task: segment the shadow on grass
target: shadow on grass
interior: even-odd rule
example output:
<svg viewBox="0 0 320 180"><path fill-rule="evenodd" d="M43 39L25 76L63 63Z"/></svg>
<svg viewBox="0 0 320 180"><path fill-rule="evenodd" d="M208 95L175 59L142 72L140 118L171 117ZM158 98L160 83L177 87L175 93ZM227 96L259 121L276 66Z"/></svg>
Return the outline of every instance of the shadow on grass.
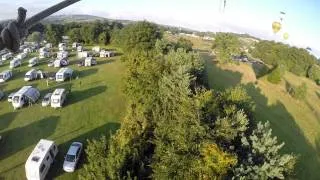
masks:
<svg viewBox="0 0 320 180"><path fill-rule="evenodd" d="M12 75L13 75L11 79L7 80L9 81L19 79L23 81L23 79L25 75L28 70L22 70L18 68L19 69L13 69L12 71Z"/></svg>
<svg viewBox="0 0 320 180"><path fill-rule="evenodd" d="M98 71L98 69L96 68L92 68L88 69L85 69L77 72L77 75L81 78L83 78L97 73Z"/></svg>
<svg viewBox="0 0 320 180"><path fill-rule="evenodd" d="M256 78L258 78L262 77L266 75L270 72L269 68L265 65L260 63L252 63L252 65L251 65L254 72L256 76Z"/></svg>
<svg viewBox="0 0 320 180"><path fill-rule="evenodd" d="M76 103L86 99L97 95L102 93L106 91L107 87L108 86L97 86L92 88L80 91L72 91L68 96L69 99L67 101L66 106L68 106Z"/></svg>
<svg viewBox="0 0 320 180"><path fill-rule="evenodd" d="M56 158L56 161L50 170L48 175L47 176L48 179L54 179L64 173L62 166L64 161L64 157L70 146L72 142L76 142L75 141L83 143L85 150L87 143L87 139L96 139L102 136L102 135L106 135L108 137L112 134L113 134L120 128L120 124L118 123L108 123L106 124L101 126L87 132L62 144L59 145L59 152ZM83 166L85 160L85 156L83 151L80 159L78 164L77 169L81 169Z"/></svg>
<svg viewBox="0 0 320 180"><path fill-rule="evenodd" d="M103 59L105 60L101 60L97 61L97 65L111 64L112 63L116 61L116 59Z"/></svg>
<svg viewBox="0 0 320 180"><path fill-rule="evenodd" d="M0 143L0 160L8 157L25 148L38 142L40 139L45 138L53 134L56 128L59 118L58 116L51 116L32 123L23 127L19 127L11 130L6 131L2 133L3 140Z"/></svg>
<svg viewBox="0 0 320 180"><path fill-rule="evenodd" d="M0 115L0 131L1 131L9 126L11 123L15 118L17 116L18 112L11 112L7 113Z"/></svg>

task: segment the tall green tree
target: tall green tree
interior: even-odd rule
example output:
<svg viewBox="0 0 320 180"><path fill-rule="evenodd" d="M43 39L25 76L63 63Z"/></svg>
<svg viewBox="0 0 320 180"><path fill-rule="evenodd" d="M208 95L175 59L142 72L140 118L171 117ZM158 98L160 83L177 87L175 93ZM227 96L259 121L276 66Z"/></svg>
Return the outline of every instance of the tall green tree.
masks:
<svg viewBox="0 0 320 180"><path fill-rule="evenodd" d="M31 42L35 42L39 43L41 40L41 33L39 32L35 32L37 31L34 32L27 37L27 40Z"/></svg>
<svg viewBox="0 0 320 180"><path fill-rule="evenodd" d="M227 62L231 62L232 58L232 56L237 55L240 53L240 43L237 37L234 35L230 33L217 33L212 47L215 52L216 56L218 61L225 63Z"/></svg>
<svg viewBox="0 0 320 180"><path fill-rule="evenodd" d="M80 42L84 41L82 39L81 32L80 28L73 28L68 31L68 35L71 41L74 42Z"/></svg>

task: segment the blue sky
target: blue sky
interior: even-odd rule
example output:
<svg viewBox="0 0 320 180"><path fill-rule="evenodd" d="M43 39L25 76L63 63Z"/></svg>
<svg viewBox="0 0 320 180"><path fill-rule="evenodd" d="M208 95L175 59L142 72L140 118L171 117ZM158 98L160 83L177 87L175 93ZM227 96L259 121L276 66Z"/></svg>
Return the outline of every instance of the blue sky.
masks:
<svg viewBox="0 0 320 180"><path fill-rule="evenodd" d="M320 50L320 10L320 0L226 0L226 10L222 11L223 0L163 0L159 1L149 0L118 0L114 1L108 0L82 0L82 1L58 13L59 14L88 14L112 18L139 20L149 20L158 23L187 27L199 30L220 31L231 31L241 33L249 33L264 39L272 39L282 41L282 34L287 31L290 36L288 41L284 42L302 47L309 46ZM5 0L0 0L0 4L1 10L0 15L0 19L4 19L16 17L16 10L18 6L22 6L28 9L28 15L32 15L56 3L58 0L12 0L8 2ZM282 31L275 35L272 32L271 25L274 20L278 20L280 11L286 12Z"/></svg>

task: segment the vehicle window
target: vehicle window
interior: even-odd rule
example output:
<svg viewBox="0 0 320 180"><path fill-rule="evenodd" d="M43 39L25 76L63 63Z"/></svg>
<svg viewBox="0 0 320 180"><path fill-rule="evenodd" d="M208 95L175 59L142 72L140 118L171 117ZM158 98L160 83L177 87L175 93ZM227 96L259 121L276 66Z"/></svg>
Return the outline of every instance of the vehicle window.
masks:
<svg viewBox="0 0 320 180"><path fill-rule="evenodd" d="M79 147L76 154L76 157L79 157L80 149Z"/></svg>
<svg viewBox="0 0 320 180"><path fill-rule="evenodd" d="M45 168L45 164L42 164L40 168L40 173L42 173L43 172Z"/></svg>
<svg viewBox="0 0 320 180"><path fill-rule="evenodd" d="M71 162L75 162L75 158L76 160L75 155L71 155L67 154L66 157L66 161Z"/></svg>
<svg viewBox="0 0 320 180"><path fill-rule="evenodd" d="M56 146L54 144L53 149L56 150Z"/></svg>
<svg viewBox="0 0 320 180"><path fill-rule="evenodd" d="M47 162L49 160L49 156L47 156L46 158Z"/></svg>
<svg viewBox="0 0 320 180"><path fill-rule="evenodd" d="M54 154L51 149L50 149L49 153L52 159L54 159Z"/></svg>
<svg viewBox="0 0 320 180"><path fill-rule="evenodd" d="M19 96L14 96L13 101L13 102L18 103L19 101Z"/></svg>

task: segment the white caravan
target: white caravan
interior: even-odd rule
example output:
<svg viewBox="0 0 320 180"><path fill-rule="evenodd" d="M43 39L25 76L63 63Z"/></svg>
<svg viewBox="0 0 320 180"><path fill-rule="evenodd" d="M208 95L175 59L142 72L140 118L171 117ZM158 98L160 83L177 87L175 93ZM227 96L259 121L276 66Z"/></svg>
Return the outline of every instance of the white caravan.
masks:
<svg viewBox="0 0 320 180"><path fill-rule="evenodd" d="M76 42L75 41L72 45L72 49L73 47L74 49L80 46L81 46L81 44Z"/></svg>
<svg viewBox="0 0 320 180"><path fill-rule="evenodd" d="M78 52L78 58L85 58L89 56L88 52L86 51L81 51L83 52Z"/></svg>
<svg viewBox="0 0 320 180"><path fill-rule="evenodd" d="M12 104L15 110L16 109L23 107L23 105L28 104L32 104L36 102L39 98L40 97L40 93L38 89L34 88L31 86L25 86L20 89L20 90L15 93L12 99Z"/></svg>
<svg viewBox="0 0 320 180"><path fill-rule="evenodd" d="M87 57L84 62L84 66L92 66L97 64L96 60L92 57Z"/></svg>
<svg viewBox="0 0 320 180"><path fill-rule="evenodd" d="M58 47L59 49L59 51L64 51L68 48L67 47L66 43L59 43Z"/></svg>
<svg viewBox="0 0 320 180"><path fill-rule="evenodd" d="M27 53L21 53L17 55L17 59L18 58L22 60L27 57Z"/></svg>
<svg viewBox="0 0 320 180"><path fill-rule="evenodd" d="M26 177L29 180L44 180L50 168L54 161L54 160L58 153L58 148L56 144L52 141L43 139L41 139L36 146L28 158L25 165Z"/></svg>
<svg viewBox="0 0 320 180"><path fill-rule="evenodd" d="M53 62L53 66L56 68L58 68L63 66L67 66L69 63L69 61L65 58L63 59L57 59Z"/></svg>
<svg viewBox="0 0 320 180"><path fill-rule="evenodd" d="M53 47L52 44L53 43L48 43L45 45L46 46L44 47L49 49Z"/></svg>
<svg viewBox="0 0 320 180"><path fill-rule="evenodd" d="M51 107L56 108L62 107L64 102L65 102L66 98L67 92L64 88L57 88L59 89L54 89L56 90L52 93L51 98Z"/></svg>
<svg viewBox="0 0 320 180"><path fill-rule="evenodd" d="M96 46L92 48L92 52L93 51L97 53L99 53L101 49L100 48L99 46Z"/></svg>
<svg viewBox="0 0 320 180"><path fill-rule="evenodd" d="M39 60L37 57L34 57L29 60L29 65L27 66L32 67L38 64Z"/></svg>
<svg viewBox="0 0 320 180"><path fill-rule="evenodd" d="M37 70L33 69L30 70L25 74L24 81L29 81L36 80L38 78L38 74Z"/></svg>
<svg viewBox="0 0 320 180"><path fill-rule="evenodd" d="M114 52L110 51L103 50L101 51L100 52L100 57L110 57L114 56Z"/></svg>
<svg viewBox="0 0 320 180"><path fill-rule="evenodd" d="M15 67L21 66L21 59L19 58L14 58L14 59L10 61L10 66L8 66L12 69L13 68L17 68Z"/></svg>
<svg viewBox="0 0 320 180"><path fill-rule="evenodd" d="M2 61L5 61L9 59L13 58L13 57L12 53L6 53L8 54L4 54L2 57Z"/></svg>
<svg viewBox="0 0 320 180"><path fill-rule="evenodd" d="M0 73L0 83L4 82L8 80L12 77L12 71L10 70L6 70Z"/></svg>
<svg viewBox="0 0 320 180"><path fill-rule="evenodd" d="M77 49L78 52L82 52L83 51L83 47L82 46L78 46Z"/></svg>
<svg viewBox="0 0 320 180"><path fill-rule="evenodd" d="M58 82L62 82L68 79L72 78L73 70L70 68L64 67L66 68L61 68L56 74L56 81Z"/></svg>
<svg viewBox="0 0 320 180"><path fill-rule="evenodd" d="M40 51L39 56L40 59L47 58L51 57L50 56L50 53L47 51Z"/></svg>
<svg viewBox="0 0 320 180"><path fill-rule="evenodd" d="M27 53L31 53L33 50L29 47L28 47L24 49L23 52L24 53L29 54Z"/></svg>
<svg viewBox="0 0 320 180"><path fill-rule="evenodd" d="M64 58L68 58L69 53L66 51L61 51L57 53L57 58L60 59Z"/></svg>

